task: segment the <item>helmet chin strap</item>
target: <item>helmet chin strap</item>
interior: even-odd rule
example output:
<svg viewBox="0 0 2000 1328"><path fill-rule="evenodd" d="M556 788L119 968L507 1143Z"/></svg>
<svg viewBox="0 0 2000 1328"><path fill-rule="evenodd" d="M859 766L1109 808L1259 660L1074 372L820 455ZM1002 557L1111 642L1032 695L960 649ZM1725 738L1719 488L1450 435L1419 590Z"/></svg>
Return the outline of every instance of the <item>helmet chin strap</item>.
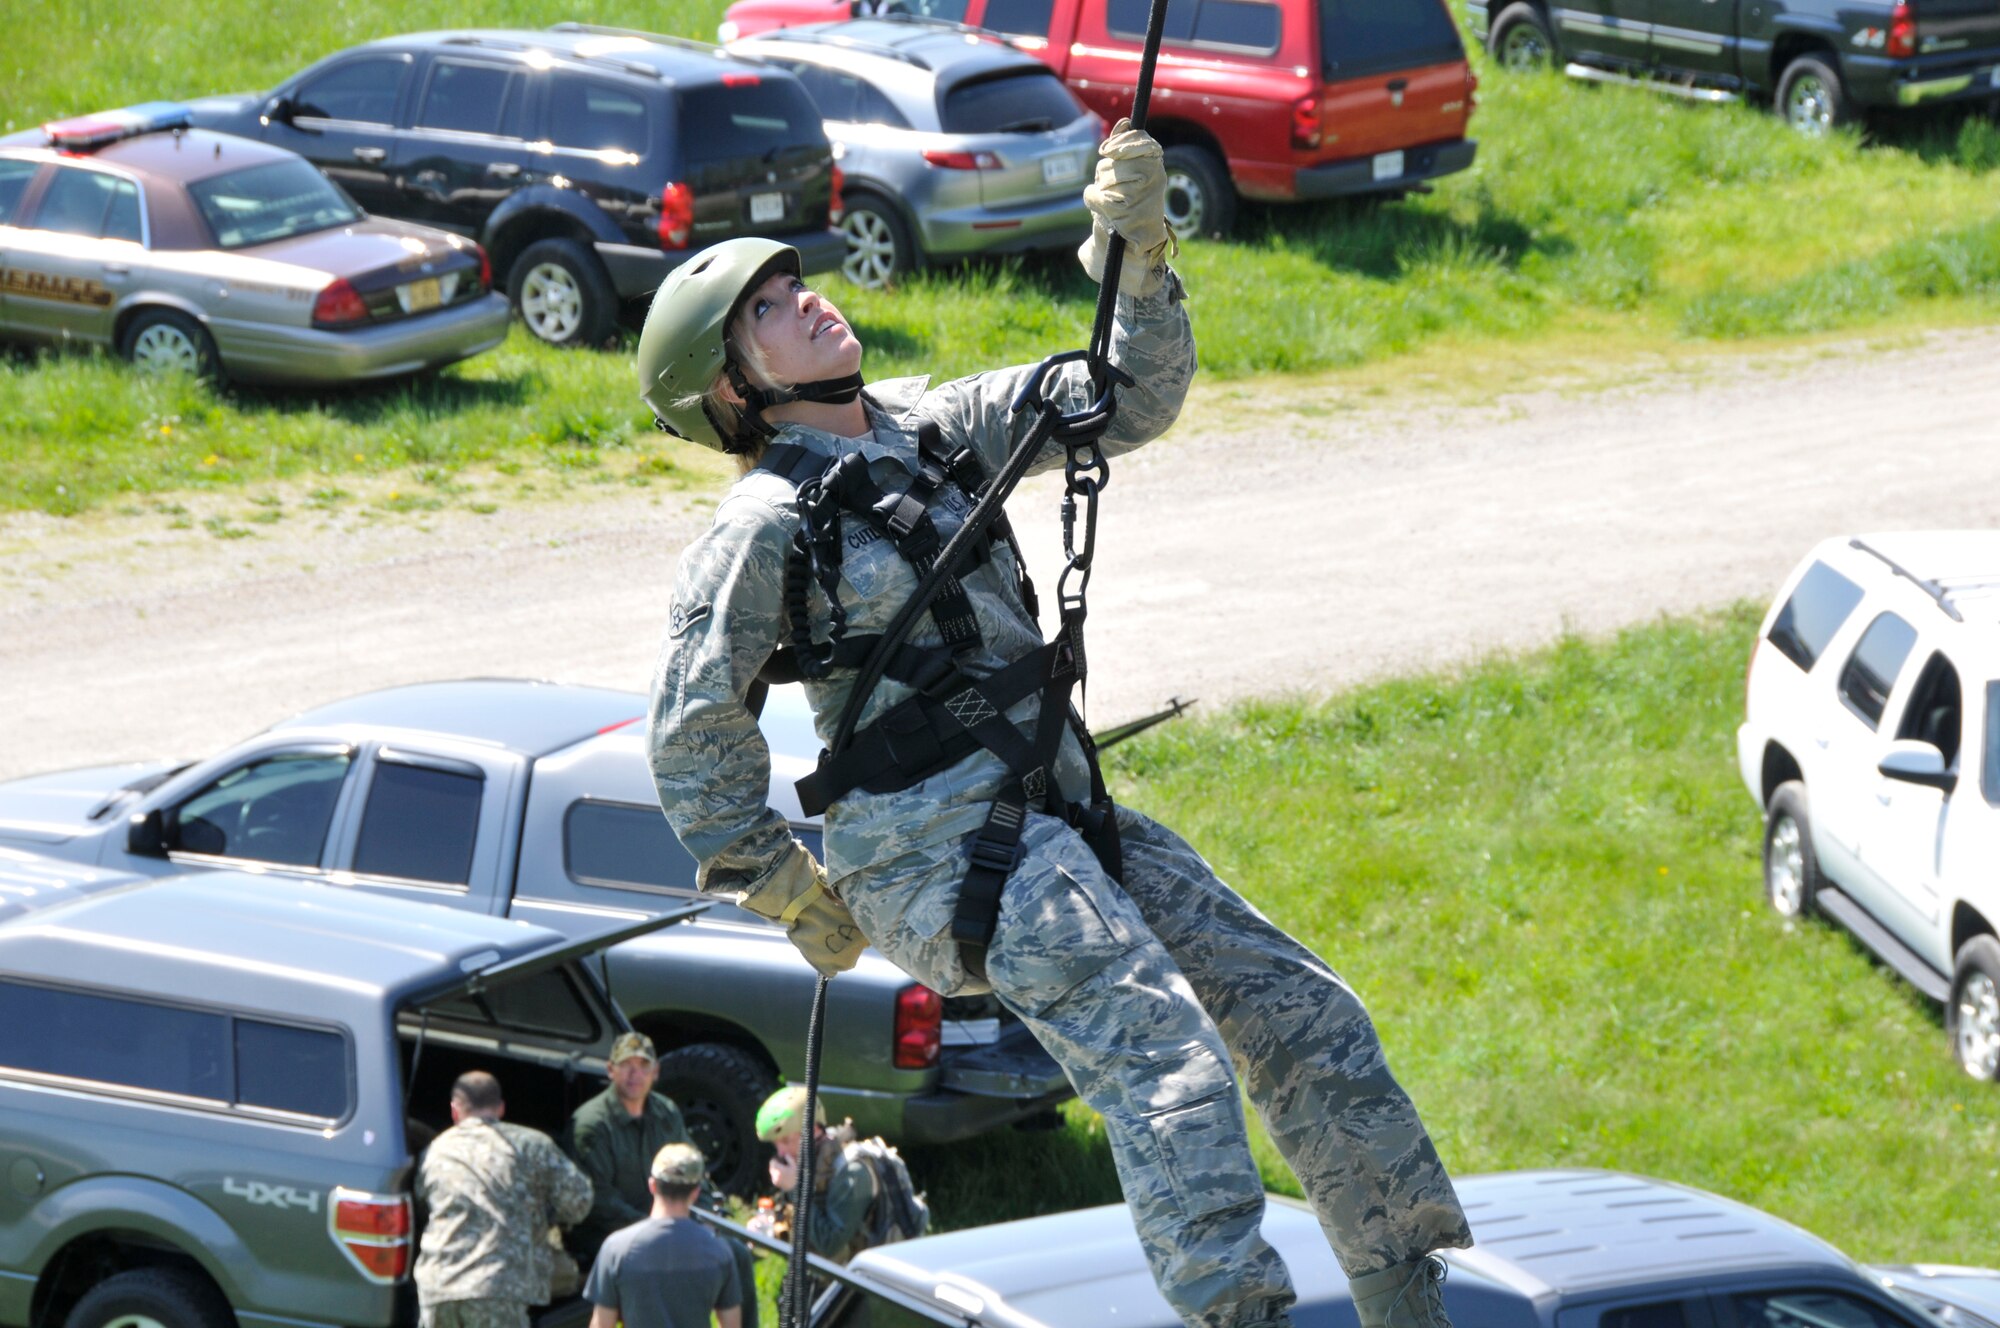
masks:
<svg viewBox="0 0 2000 1328"><path fill-rule="evenodd" d="M739 366L732 360L727 367L730 383L744 402L744 421L761 436L772 437L776 431L763 417L763 412L773 407L800 401L830 404L847 404L855 401L866 381L858 371L850 375L800 384L787 388L762 388L751 384Z"/></svg>

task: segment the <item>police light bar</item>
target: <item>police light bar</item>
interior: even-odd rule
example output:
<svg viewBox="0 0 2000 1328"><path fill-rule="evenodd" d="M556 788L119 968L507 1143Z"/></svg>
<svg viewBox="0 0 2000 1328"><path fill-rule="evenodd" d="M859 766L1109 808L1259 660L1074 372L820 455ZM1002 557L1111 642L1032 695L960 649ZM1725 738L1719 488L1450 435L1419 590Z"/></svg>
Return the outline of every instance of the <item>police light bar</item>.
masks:
<svg viewBox="0 0 2000 1328"><path fill-rule="evenodd" d="M156 101L47 123L42 127L50 146L73 152L89 151L123 139L151 132L191 127L191 112L184 104Z"/></svg>

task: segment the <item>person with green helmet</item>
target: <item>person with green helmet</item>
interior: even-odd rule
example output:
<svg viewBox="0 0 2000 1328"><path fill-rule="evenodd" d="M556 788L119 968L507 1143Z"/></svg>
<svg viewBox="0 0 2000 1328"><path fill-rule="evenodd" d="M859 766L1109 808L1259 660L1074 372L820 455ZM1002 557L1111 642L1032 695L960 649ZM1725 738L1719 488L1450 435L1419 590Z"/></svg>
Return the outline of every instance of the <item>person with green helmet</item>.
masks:
<svg viewBox="0 0 2000 1328"><path fill-rule="evenodd" d="M849 1121L829 1131L823 1102L814 1102L815 1180L807 1239L812 1252L843 1263L866 1246L869 1214L877 1196L874 1175L863 1161L849 1156L848 1146L854 1142L854 1131ZM782 1201L796 1190L807 1094L803 1086L788 1086L777 1091L761 1106L756 1119L757 1138L774 1146L769 1176Z"/></svg>
<svg viewBox="0 0 2000 1328"><path fill-rule="evenodd" d="M649 757L664 813L699 866L698 885L779 923L823 975L853 967L866 945L942 995L991 990L1062 1065L1079 1096L1102 1116L1127 1201L1160 1291L1189 1326L1237 1328L1286 1324L1295 1294L1284 1262L1260 1235L1264 1190L1248 1146L1241 1094L1246 1090L1312 1204L1350 1282L1362 1328L1447 1328L1436 1249L1472 1243L1453 1186L1358 997L1319 956L1264 918L1168 828L1109 801L1068 693L1084 670L1078 618L1067 595L1056 641L1044 642L1016 543L997 521L943 580L906 640L883 639L986 484L1038 425L1015 401L1038 382L1048 402L1082 416L1099 395L1086 363L1015 367L934 385L924 377L865 384L862 341L834 303L802 281L797 252L769 240L733 240L696 255L663 282L647 318L637 357L641 392L663 430L736 456L744 471L678 567L647 718ZM1104 143L1086 199L1094 224L1078 257L1101 282L1113 233L1126 241L1107 358L1128 377L1094 452L1112 458L1162 435L1178 415L1197 363L1164 211L1166 176L1159 143L1122 123ZM800 676L823 741L851 733L799 786L802 807L823 811L824 869L767 802L771 759L754 714L764 682ZM879 642L886 661L880 683L858 698L858 727L839 723ZM1066 462L1067 446L1044 433L1031 470Z"/></svg>

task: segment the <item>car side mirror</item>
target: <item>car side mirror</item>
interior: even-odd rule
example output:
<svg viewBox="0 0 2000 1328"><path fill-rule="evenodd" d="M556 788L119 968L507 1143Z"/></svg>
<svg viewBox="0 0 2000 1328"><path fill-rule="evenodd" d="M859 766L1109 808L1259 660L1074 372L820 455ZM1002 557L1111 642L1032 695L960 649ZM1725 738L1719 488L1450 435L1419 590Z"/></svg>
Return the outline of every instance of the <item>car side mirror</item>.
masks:
<svg viewBox="0 0 2000 1328"><path fill-rule="evenodd" d="M1916 740L1899 740L1891 743L1878 765L1878 772L1888 778L1940 790L1948 795L1956 788L1957 775L1948 770L1941 750L1934 744Z"/></svg>
<svg viewBox="0 0 2000 1328"><path fill-rule="evenodd" d="M127 851L134 856L165 858L168 854L165 816L162 810L156 808L148 811L133 813L128 820Z"/></svg>
<svg viewBox="0 0 2000 1328"><path fill-rule="evenodd" d="M266 124L274 122L290 125L296 113L296 105L289 97L281 95L273 98L266 104L260 118Z"/></svg>

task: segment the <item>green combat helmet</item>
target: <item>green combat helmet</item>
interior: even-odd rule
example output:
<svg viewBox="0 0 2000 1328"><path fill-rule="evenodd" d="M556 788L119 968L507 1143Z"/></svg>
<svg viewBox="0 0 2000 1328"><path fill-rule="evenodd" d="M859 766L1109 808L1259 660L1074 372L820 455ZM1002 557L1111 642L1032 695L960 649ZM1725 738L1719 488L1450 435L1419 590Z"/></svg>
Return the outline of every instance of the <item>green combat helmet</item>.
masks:
<svg viewBox="0 0 2000 1328"><path fill-rule="evenodd" d="M780 1089L765 1101L757 1114L756 1131L759 1141L769 1142L790 1134L801 1133L807 1093L803 1086L795 1085ZM826 1114L823 1102L815 1098L815 1121L823 1127L826 1123Z"/></svg>
<svg viewBox="0 0 2000 1328"><path fill-rule="evenodd" d="M803 275L799 251L778 241L745 237L719 243L672 271L656 292L641 335L637 359L640 392L661 428L679 437L725 453L746 451L743 440L724 437L699 400L721 370L729 372L732 384L745 401L744 421L759 435L773 432L761 419L762 410L794 400L852 402L863 384L860 375L778 389L764 389L751 385L729 355L727 328L744 297L778 272Z"/></svg>

